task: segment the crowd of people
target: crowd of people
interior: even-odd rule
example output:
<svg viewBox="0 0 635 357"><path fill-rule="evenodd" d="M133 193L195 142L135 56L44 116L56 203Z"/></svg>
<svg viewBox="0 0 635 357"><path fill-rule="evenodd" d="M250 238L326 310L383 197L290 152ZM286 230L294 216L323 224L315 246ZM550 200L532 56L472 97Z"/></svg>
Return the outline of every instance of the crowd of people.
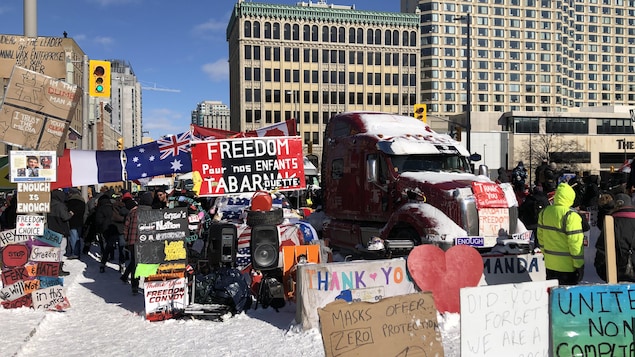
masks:
<svg viewBox="0 0 635 357"><path fill-rule="evenodd" d="M131 284L133 295L139 292L139 279L134 277L136 264L134 250L138 235L136 211L146 209L162 209L168 206L169 197L164 187L136 194L117 188L102 186L99 192L92 195L89 189L89 198L87 202L78 188L51 191L50 211L46 215L46 225L48 229L62 235L62 252L67 259L77 259L88 254L92 245L99 247L101 273L106 272L106 263L115 261L120 265L121 280ZM0 226L2 230L12 229L16 227L17 194L13 194L0 201ZM63 268L63 260L60 264L59 276L69 275Z"/></svg>
<svg viewBox="0 0 635 357"><path fill-rule="evenodd" d="M576 285L583 279L585 247L588 243L584 233L590 231L590 211L597 212L597 227L601 231L595 247L594 267L600 278L606 280L607 263L606 259L604 219L608 214L614 218L614 233L616 249L616 261L609 264L616 264L619 281L635 281L635 257L632 252L635 248L635 208L632 197L635 192L635 173L631 173L626 180L610 187L601 187L600 177L596 175L585 176L573 175L566 176L559 172L555 163L545 160L536 168L533 185L527 185L528 175L522 161L511 172L511 180L503 168L499 169L499 177L496 182L508 182L512 184L519 203L519 218L527 228L533 231L534 242L544 255L547 279L557 279L561 285Z"/></svg>

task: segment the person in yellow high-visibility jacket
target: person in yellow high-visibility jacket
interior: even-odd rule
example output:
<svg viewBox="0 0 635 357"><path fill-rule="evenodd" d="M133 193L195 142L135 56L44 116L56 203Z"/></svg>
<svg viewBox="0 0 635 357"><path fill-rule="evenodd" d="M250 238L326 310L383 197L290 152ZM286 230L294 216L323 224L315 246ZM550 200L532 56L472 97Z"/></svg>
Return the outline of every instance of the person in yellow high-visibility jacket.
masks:
<svg viewBox="0 0 635 357"><path fill-rule="evenodd" d="M560 285L576 285L582 280L584 268L584 238L582 224L582 217L571 207L575 199L575 191L566 183L561 183L556 190L553 204L544 208L539 215L537 233L538 241L544 255L547 279L557 279Z"/></svg>

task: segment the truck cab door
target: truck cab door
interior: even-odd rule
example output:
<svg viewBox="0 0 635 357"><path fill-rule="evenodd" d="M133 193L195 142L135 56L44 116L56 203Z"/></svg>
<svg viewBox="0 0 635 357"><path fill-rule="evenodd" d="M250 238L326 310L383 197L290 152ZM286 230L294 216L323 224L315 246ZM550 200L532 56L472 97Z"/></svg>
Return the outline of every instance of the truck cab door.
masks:
<svg viewBox="0 0 635 357"><path fill-rule="evenodd" d="M389 205L388 184L389 180L386 163L379 154L374 153L366 155L366 172L364 204L369 215L376 218L383 217L390 208Z"/></svg>

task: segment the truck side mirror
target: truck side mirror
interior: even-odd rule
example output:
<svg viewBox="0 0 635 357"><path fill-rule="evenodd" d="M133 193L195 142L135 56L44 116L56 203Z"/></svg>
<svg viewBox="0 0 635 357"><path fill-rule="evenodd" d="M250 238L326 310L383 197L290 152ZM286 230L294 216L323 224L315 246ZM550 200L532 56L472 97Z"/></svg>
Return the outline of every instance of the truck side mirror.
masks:
<svg viewBox="0 0 635 357"><path fill-rule="evenodd" d="M374 156L370 156L367 158L366 167L366 178L367 182L377 182L377 158Z"/></svg>

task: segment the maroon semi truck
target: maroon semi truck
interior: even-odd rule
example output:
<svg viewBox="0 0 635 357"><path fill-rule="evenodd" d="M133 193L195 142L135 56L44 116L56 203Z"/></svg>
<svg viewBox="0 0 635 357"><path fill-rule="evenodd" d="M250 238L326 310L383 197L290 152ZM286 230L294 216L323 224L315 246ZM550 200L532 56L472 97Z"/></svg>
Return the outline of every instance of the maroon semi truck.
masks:
<svg viewBox="0 0 635 357"><path fill-rule="evenodd" d="M468 151L448 135L435 133L426 123L411 117L375 112L348 112L331 117L325 132L321 174L325 213L329 217L324 226L323 236L335 248L364 251L371 239L380 238L388 254L407 251L419 244L436 244L445 249L457 244L471 245L485 252L498 245L511 243L528 247L531 235L518 218L518 204L512 188L509 184L497 184L484 175L475 175L471 170Z"/></svg>

